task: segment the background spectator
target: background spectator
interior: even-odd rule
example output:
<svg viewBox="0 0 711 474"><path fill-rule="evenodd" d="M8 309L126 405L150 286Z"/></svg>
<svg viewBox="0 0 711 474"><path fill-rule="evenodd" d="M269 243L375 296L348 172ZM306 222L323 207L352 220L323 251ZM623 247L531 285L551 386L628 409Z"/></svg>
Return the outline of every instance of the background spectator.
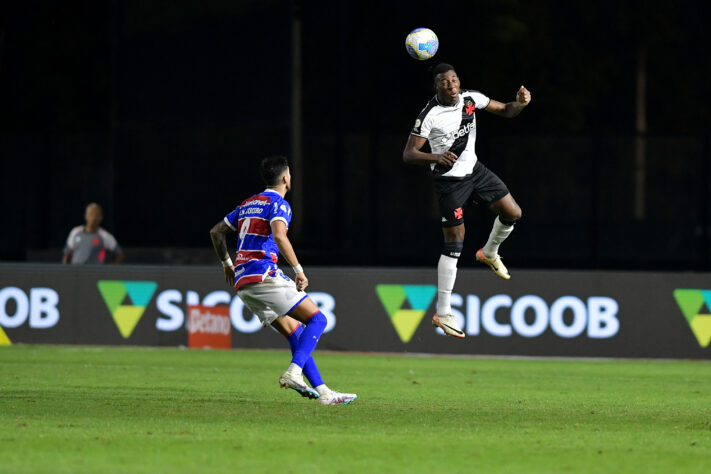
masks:
<svg viewBox="0 0 711 474"><path fill-rule="evenodd" d="M100 205L91 202L86 208L85 215L86 224L72 229L67 239L62 259L63 263L82 264L102 264L107 262L120 263L124 257L122 250L114 236L100 226L103 219L103 211Z"/></svg>

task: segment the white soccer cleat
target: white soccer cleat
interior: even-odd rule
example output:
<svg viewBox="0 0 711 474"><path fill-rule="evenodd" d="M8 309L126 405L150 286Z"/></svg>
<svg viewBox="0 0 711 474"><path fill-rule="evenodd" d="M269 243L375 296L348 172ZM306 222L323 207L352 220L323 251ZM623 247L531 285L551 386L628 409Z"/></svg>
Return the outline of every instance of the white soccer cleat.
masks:
<svg viewBox="0 0 711 474"><path fill-rule="evenodd" d="M443 315L439 316L436 312L433 317L432 322L433 326L441 328L446 334L456 338L464 338L465 334L458 326L454 321L454 317L450 314Z"/></svg>
<svg viewBox="0 0 711 474"><path fill-rule="evenodd" d="M323 405L335 405L342 404L346 405L351 403L357 399L357 394L347 393L342 393L330 390L328 394L324 395L319 398L319 403Z"/></svg>
<svg viewBox="0 0 711 474"><path fill-rule="evenodd" d="M319 399L319 393L307 386L301 374L296 375L287 370L279 379L279 384L281 388L289 389L290 388L296 391L304 397L312 399Z"/></svg>
<svg viewBox="0 0 711 474"><path fill-rule="evenodd" d="M506 280L510 279L510 275L500 256L497 254L494 258L489 258L484 255L482 249L479 249L476 253L476 260L486 264L493 270L496 275Z"/></svg>

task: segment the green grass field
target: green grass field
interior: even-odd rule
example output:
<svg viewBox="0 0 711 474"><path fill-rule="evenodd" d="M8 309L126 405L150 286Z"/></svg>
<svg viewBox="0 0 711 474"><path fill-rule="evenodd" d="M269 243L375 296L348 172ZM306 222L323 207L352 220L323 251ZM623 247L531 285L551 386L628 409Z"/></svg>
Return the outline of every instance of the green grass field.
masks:
<svg viewBox="0 0 711 474"><path fill-rule="evenodd" d="M707 362L591 361L529 360L391 356L336 353L316 354L325 382L336 389L358 392L360 398L349 406L323 406L278 387L278 378L290 360L287 351L213 351L124 347L110 348L67 346L13 346L0 348L0 472L312 472L503 472L514 473L551 472L696 472L711 473L711 364Z"/></svg>

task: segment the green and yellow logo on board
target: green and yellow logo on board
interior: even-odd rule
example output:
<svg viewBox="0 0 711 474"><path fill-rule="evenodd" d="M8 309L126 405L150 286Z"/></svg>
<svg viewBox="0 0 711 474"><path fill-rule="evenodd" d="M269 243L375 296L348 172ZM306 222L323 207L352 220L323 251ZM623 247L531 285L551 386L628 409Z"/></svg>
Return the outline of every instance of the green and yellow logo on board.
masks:
<svg viewBox="0 0 711 474"><path fill-rule="evenodd" d="M376 286L376 292L392 323L400 339L405 343L410 341L438 291L435 285L400 285L382 284Z"/></svg>
<svg viewBox="0 0 711 474"><path fill-rule="evenodd" d="M704 348L708 347L711 342L711 303L711 290L691 289L675 289L674 294L677 303L688 323L700 346ZM705 305L706 312L702 314Z"/></svg>
<svg viewBox="0 0 711 474"><path fill-rule="evenodd" d="M146 281L118 281L104 280L97 283L98 288L123 338L129 338L143 314L157 287L156 282ZM128 296L128 304L123 304Z"/></svg>
<svg viewBox="0 0 711 474"><path fill-rule="evenodd" d="M0 346L6 345L10 345L12 344L10 340L0 325Z"/></svg>

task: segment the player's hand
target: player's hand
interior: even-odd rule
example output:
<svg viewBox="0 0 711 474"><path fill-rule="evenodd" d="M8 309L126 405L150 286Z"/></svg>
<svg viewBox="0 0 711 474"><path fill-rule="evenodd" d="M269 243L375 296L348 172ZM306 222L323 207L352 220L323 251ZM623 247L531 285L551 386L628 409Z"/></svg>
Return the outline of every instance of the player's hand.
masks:
<svg viewBox="0 0 711 474"><path fill-rule="evenodd" d="M234 286L235 282L234 281L235 277L234 268L230 266L226 267L224 267L224 271L225 279L226 283L231 286Z"/></svg>
<svg viewBox="0 0 711 474"><path fill-rule="evenodd" d="M305 290L308 285L308 279L305 274L305 273L302 272L295 275L295 279L296 287L298 291L302 291Z"/></svg>
<svg viewBox="0 0 711 474"><path fill-rule="evenodd" d="M518 91L517 92L517 101L520 105L525 107L526 106L531 102L531 93L522 85Z"/></svg>
<svg viewBox="0 0 711 474"><path fill-rule="evenodd" d="M458 157L457 155L450 151L447 151L438 156L437 164L440 165L451 166L457 161Z"/></svg>

